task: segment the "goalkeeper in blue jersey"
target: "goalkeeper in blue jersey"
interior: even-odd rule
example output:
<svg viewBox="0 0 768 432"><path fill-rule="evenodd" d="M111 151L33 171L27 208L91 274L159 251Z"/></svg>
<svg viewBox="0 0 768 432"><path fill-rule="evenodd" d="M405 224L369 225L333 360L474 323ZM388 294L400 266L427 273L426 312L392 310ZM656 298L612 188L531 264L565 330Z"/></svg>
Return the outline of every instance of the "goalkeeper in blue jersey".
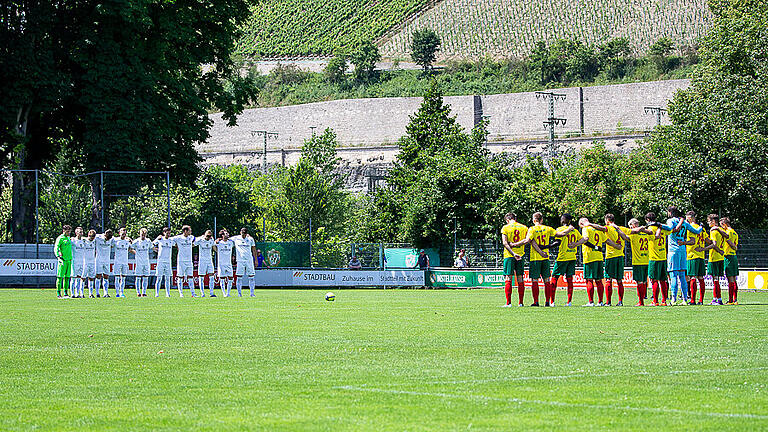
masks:
<svg viewBox="0 0 768 432"><path fill-rule="evenodd" d="M680 304L688 304L689 300L686 278L687 264L687 253L686 249L688 232L695 234L702 233L703 227L696 228L682 218L682 214L678 208L672 205L668 209L668 215L667 226L675 227L680 226L679 230L671 232L668 236L668 246L667 265L670 278L671 290L671 298L672 304L676 304L678 291L680 291L683 303Z"/></svg>

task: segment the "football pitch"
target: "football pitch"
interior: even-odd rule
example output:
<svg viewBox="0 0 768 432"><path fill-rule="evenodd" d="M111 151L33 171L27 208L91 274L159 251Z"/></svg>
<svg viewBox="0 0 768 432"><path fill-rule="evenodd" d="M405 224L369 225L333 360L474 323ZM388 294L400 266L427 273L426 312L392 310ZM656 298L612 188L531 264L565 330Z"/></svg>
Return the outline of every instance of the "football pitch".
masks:
<svg viewBox="0 0 768 432"><path fill-rule="evenodd" d="M323 301L325 290L258 290L256 298L137 298L126 288L127 298L56 300L54 290L0 290L0 430L325 430L329 431L436 430L765 430L768 424L768 293L740 293L740 306L504 308L501 290L338 290L336 302ZM586 302L584 291L577 291L574 304ZM633 303L634 292L627 292L626 303Z"/></svg>

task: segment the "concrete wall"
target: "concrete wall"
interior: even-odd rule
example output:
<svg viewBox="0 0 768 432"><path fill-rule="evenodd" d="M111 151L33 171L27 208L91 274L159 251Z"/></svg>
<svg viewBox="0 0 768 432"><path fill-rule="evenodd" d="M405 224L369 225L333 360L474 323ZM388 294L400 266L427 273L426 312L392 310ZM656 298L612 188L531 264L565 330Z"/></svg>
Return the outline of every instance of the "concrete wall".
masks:
<svg viewBox="0 0 768 432"><path fill-rule="evenodd" d="M343 147L393 145L403 135L410 116L418 109L422 98L379 98L331 101L284 107L248 109L240 116L236 127L228 127L219 114L211 114L214 123L210 139L197 147L201 153L254 153L263 150L263 138L253 137L250 131L263 130L279 133L279 138L268 140L268 150L299 148L304 141L311 136L311 126L317 127L316 132L329 127L335 130ZM643 106L666 106L676 91L689 86L689 79L590 87L583 87L584 133L624 133L630 130L647 130L655 125L655 116L643 113ZM534 92L481 96L482 115L490 116L489 141L514 141L525 139L547 137L542 123L548 116L548 106L545 100L536 98ZM557 127L557 134L561 136L580 132L580 104L578 87L553 90L566 95L566 99L555 103L555 116L568 119L565 127ZM460 124L468 131L474 125L475 111L473 96L445 97Z"/></svg>

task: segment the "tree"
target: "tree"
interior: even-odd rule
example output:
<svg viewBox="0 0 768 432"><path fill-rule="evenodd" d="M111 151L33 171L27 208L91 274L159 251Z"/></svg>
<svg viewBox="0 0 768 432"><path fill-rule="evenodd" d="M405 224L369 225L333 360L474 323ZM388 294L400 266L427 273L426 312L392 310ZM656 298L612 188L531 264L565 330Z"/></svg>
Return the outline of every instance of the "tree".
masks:
<svg viewBox="0 0 768 432"><path fill-rule="evenodd" d="M348 62L347 55L342 52L338 51L337 52L334 57L329 61L324 70L325 77L329 82L337 84L341 83L345 80L346 72L348 67L347 60Z"/></svg>
<svg viewBox="0 0 768 432"><path fill-rule="evenodd" d="M224 119L234 124L236 115L255 94L235 68L231 54L238 35L238 24L248 16L248 2L244 0L225 0L202 7L194 0L133 2L122 0L96 4L85 0L62 3L21 0L3 8L0 75L5 84L0 91L3 102L0 112L0 161L14 160L15 167L30 169L42 168L59 152L66 151L73 155L68 168L73 171L116 170L171 170L176 179L190 183L196 178L199 159L193 144L207 140L210 123L208 108L222 109ZM23 197L28 194L29 179L20 175L14 187L14 219L23 220ZM92 184L93 206L98 208L97 184ZM134 191L139 185L126 182L122 187ZM99 225L95 215L91 225Z"/></svg>
<svg viewBox="0 0 768 432"><path fill-rule="evenodd" d="M611 78L621 78L627 74L627 69L631 62L630 56L632 52L629 41L626 37L621 37L612 39L599 46L598 51L598 55L600 66L607 74Z"/></svg>
<svg viewBox="0 0 768 432"><path fill-rule="evenodd" d="M669 37L664 37L653 43L649 48L649 54L652 60L655 64L660 72L668 72L671 68L673 64L669 57L674 49L674 43Z"/></svg>
<svg viewBox="0 0 768 432"><path fill-rule="evenodd" d="M351 56L351 61L355 67L354 74L356 79L360 82L371 82L375 76L375 67L377 62L381 60L381 56L377 47L369 40L365 40L357 45Z"/></svg>
<svg viewBox="0 0 768 432"><path fill-rule="evenodd" d="M425 75L431 70L433 64L436 59L436 55L439 50L441 45L441 41L438 35L432 29L422 29L414 31L411 47L411 56L414 62L422 67Z"/></svg>

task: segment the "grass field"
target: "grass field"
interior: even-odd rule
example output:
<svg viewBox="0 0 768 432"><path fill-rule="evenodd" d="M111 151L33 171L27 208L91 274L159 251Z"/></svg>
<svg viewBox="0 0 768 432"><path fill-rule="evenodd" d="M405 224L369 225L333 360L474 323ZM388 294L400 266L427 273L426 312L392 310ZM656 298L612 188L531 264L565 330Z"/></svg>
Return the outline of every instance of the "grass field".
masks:
<svg viewBox="0 0 768 432"><path fill-rule="evenodd" d="M501 308L501 291L341 290L335 303L323 302L324 291L259 290L257 298L149 298L57 300L53 290L0 290L0 430L469 430L555 429L562 430L764 430L768 428L768 293L740 293L741 306L642 308ZM585 294L577 291L576 303L583 304Z"/></svg>

